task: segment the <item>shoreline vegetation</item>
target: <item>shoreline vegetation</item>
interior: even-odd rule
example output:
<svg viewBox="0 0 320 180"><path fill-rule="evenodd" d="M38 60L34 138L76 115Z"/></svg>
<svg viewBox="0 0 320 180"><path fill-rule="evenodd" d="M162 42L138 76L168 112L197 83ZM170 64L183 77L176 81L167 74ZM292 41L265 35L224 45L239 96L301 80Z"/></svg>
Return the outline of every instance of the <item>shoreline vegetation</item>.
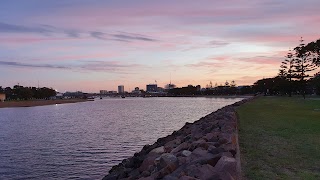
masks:
<svg viewBox="0 0 320 180"><path fill-rule="evenodd" d="M301 97L278 97L260 97L237 108L237 112L239 117L239 146L240 144L242 171L245 179L320 179L320 119L320 97L307 97L304 99Z"/></svg>
<svg viewBox="0 0 320 180"><path fill-rule="evenodd" d="M6 108L23 107L28 107L41 106L50 105L61 104L72 103L85 102L89 100L83 99L60 99L62 100L55 99L57 100L33 100L15 101L10 101L0 102L0 108Z"/></svg>

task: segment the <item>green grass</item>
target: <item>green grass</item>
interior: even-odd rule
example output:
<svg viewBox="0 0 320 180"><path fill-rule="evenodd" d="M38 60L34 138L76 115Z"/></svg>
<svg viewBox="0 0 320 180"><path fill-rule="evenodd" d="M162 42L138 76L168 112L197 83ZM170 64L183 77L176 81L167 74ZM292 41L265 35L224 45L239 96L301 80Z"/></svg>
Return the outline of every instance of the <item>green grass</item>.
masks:
<svg viewBox="0 0 320 180"><path fill-rule="evenodd" d="M241 155L242 171L245 179L320 179L320 98L314 98L304 99L296 97L261 97L239 107L237 111L240 119L239 124L239 138Z"/></svg>

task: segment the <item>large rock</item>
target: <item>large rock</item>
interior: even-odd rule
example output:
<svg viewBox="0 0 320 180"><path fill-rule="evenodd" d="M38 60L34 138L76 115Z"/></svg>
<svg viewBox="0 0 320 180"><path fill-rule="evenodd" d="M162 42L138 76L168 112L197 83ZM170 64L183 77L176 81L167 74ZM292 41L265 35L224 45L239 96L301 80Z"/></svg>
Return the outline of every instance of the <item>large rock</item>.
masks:
<svg viewBox="0 0 320 180"><path fill-rule="evenodd" d="M183 142L183 143L179 145L170 152L171 153L175 153L180 152L180 151L189 149L190 145L189 143L185 142Z"/></svg>
<svg viewBox="0 0 320 180"><path fill-rule="evenodd" d="M200 147L198 148L197 148L194 150L192 152L190 156L188 156L188 160L186 161L190 160L191 161L198 158L206 156L208 153L208 151Z"/></svg>
<svg viewBox="0 0 320 180"><path fill-rule="evenodd" d="M198 180L198 179L193 177L187 176L182 176L178 179L181 180Z"/></svg>
<svg viewBox="0 0 320 180"><path fill-rule="evenodd" d="M213 166L214 166L221 157L221 154L215 155L201 148L197 148L187 157L186 162L189 163L209 164Z"/></svg>
<svg viewBox="0 0 320 180"><path fill-rule="evenodd" d="M150 172L148 171L144 171L140 174L144 177L146 177L150 176Z"/></svg>
<svg viewBox="0 0 320 180"><path fill-rule="evenodd" d="M209 146L205 139L202 139L202 138L198 140L193 142L191 145L190 149L191 151L199 147L201 147L205 149L208 149Z"/></svg>
<svg viewBox="0 0 320 180"><path fill-rule="evenodd" d="M132 171L128 174L130 180L131 179L138 179L138 177L140 174L138 169L136 169Z"/></svg>
<svg viewBox="0 0 320 180"><path fill-rule="evenodd" d="M218 141L218 137L217 139L219 133L215 132L209 132L211 133L207 133L204 138L206 141L210 142L214 142Z"/></svg>
<svg viewBox="0 0 320 180"><path fill-rule="evenodd" d="M187 157L191 155L192 153L192 152L187 150L183 150L181 153L182 156Z"/></svg>
<svg viewBox="0 0 320 180"><path fill-rule="evenodd" d="M150 151L150 153L154 153L161 154L165 152L164 146L163 146L156 148Z"/></svg>
<svg viewBox="0 0 320 180"><path fill-rule="evenodd" d="M168 142L164 145L165 152L170 152L179 145L181 144L181 139L179 138L177 138L173 140Z"/></svg>
<svg viewBox="0 0 320 180"><path fill-rule="evenodd" d="M220 173L229 173L235 180L237 175L236 172L237 174L236 167L237 163L235 158L224 156L222 156L215 166L214 169L216 171Z"/></svg>
<svg viewBox="0 0 320 180"><path fill-rule="evenodd" d="M234 158L237 152L237 150L236 145L230 144L225 144L219 147L222 148L227 152L230 152Z"/></svg>
<svg viewBox="0 0 320 180"><path fill-rule="evenodd" d="M214 154L218 154L225 151L224 150L222 147L218 147L218 148L214 146L209 146L208 151L210 153Z"/></svg>
<svg viewBox="0 0 320 180"><path fill-rule="evenodd" d="M172 173L176 168L177 170L178 164L179 166L178 158L174 155L170 153L165 153L160 156L160 158L159 163L157 167L159 168L157 169L168 168Z"/></svg>
<svg viewBox="0 0 320 180"><path fill-rule="evenodd" d="M211 165L207 164L203 165L199 165L195 164L196 165L192 165L187 168L187 173L189 177L191 177L203 180L208 180L215 179L220 176L218 176L215 170Z"/></svg>
<svg viewBox="0 0 320 180"><path fill-rule="evenodd" d="M154 162L157 157L159 157L159 155L153 153L149 153L148 155L144 160L139 168L140 173L141 172L149 170L150 166L154 165Z"/></svg>

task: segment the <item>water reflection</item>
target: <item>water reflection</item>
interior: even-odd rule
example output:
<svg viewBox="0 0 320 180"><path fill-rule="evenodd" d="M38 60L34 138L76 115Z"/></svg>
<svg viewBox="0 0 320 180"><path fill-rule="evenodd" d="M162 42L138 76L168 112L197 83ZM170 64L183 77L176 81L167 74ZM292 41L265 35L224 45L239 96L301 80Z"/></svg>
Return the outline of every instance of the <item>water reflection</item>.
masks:
<svg viewBox="0 0 320 180"><path fill-rule="evenodd" d="M144 144L152 144L159 138L167 135L181 128L187 122L193 122L201 117L226 105L231 104L242 99L206 98L136 98L114 99L113 98L73 104L64 104L38 107L18 108L8 108L0 109L0 179L13 179L17 178L28 179L65 179L69 178L82 179L101 179L113 165L117 164L125 158L132 156L135 152L140 151Z"/></svg>

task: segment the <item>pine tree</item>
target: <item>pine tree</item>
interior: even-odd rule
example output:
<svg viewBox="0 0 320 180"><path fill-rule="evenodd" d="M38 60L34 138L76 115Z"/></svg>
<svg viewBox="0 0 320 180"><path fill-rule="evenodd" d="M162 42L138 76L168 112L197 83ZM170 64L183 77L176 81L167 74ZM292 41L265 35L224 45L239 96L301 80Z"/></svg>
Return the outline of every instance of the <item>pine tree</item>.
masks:
<svg viewBox="0 0 320 180"><path fill-rule="evenodd" d="M284 81L288 81L289 82L285 83L285 86L288 86L288 92L290 98L292 94L292 78L293 78L297 75L294 72L294 68L295 58L294 60L293 55L290 49L288 53L285 57L287 58L282 62L279 72L278 76Z"/></svg>
<svg viewBox="0 0 320 180"><path fill-rule="evenodd" d="M295 52L295 56L296 58L294 60L293 71L297 76L293 78L297 78L299 81L301 86L302 94L305 100L306 81L307 79L311 77L308 73L314 71L317 67L315 63L314 62L314 57L312 53L305 48L305 44L302 42L304 41L301 36L300 45L294 49L296 53Z"/></svg>

